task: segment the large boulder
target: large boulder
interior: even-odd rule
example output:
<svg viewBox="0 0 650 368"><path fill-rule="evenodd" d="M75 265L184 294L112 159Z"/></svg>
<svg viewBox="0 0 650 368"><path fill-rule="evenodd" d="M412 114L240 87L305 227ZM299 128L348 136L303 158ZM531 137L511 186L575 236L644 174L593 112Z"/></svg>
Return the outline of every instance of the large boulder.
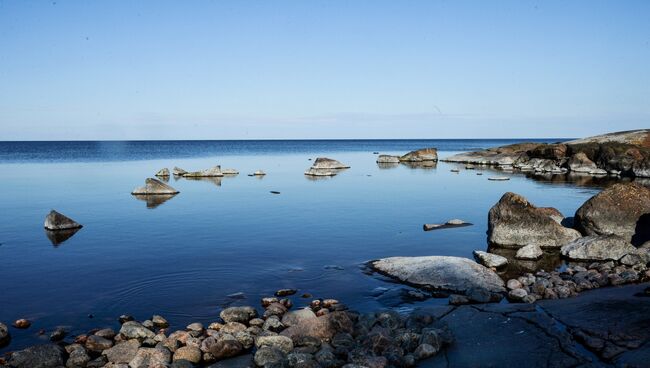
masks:
<svg viewBox="0 0 650 368"><path fill-rule="evenodd" d="M140 344L137 339L132 339L118 344L110 348L103 351L102 354L106 357L109 362L114 363L121 363L126 364L130 362L135 356L139 350Z"/></svg>
<svg viewBox="0 0 650 368"><path fill-rule="evenodd" d="M16 368L54 368L64 366L64 350L59 346L52 344L46 344L29 347L23 350L15 352L11 355L11 358L8 362L8 366Z"/></svg>
<svg viewBox="0 0 650 368"><path fill-rule="evenodd" d="M336 160L328 158L322 157L318 157L314 162L312 166L312 168L317 169L343 169L350 168L350 166L344 164Z"/></svg>
<svg viewBox="0 0 650 368"><path fill-rule="evenodd" d="M180 193L176 189L156 179L152 178L147 178L145 182L145 187L140 187L135 189L131 194L136 195L168 195Z"/></svg>
<svg viewBox="0 0 650 368"><path fill-rule="evenodd" d="M199 171L191 172L187 172L181 175L184 177L193 177L197 178L204 177L223 177L224 175L221 170L221 167L218 165L211 168Z"/></svg>
<svg viewBox="0 0 650 368"><path fill-rule="evenodd" d="M602 191L585 202L576 212L574 219L574 226L585 235L596 235L615 234L634 244L639 245L650 239L650 189L639 184L633 182L615 184Z"/></svg>
<svg viewBox="0 0 650 368"><path fill-rule="evenodd" d="M522 196L508 191L489 211L488 220L488 243L499 246L519 248L529 244L536 244L542 247L560 247L581 237L580 233L573 229L566 228L557 221L559 211L551 208L538 208L531 204Z"/></svg>
<svg viewBox="0 0 650 368"><path fill-rule="evenodd" d="M437 148L425 148L413 151L412 151L400 157L399 161L411 162L432 161L438 161Z"/></svg>
<svg viewBox="0 0 650 368"><path fill-rule="evenodd" d="M45 229L53 231L64 230L78 229L83 226L68 217L52 209L49 214L46 216L44 224Z"/></svg>
<svg viewBox="0 0 650 368"><path fill-rule="evenodd" d="M425 256L421 257L391 257L372 262L372 267L379 272L406 283L420 287L426 287L432 289L464 294L471 290L483 290L493 293L499 293L504 291L504 282L495 272L488 268L466 258L445 256Z"/></svg>
<svg viewBox="0 0 650 368"><path fill-rule="evenodd" d="M579 261L617 261L629 253L633 253L637 250L628 241L619 236L610 234L611 235L597 235L584 237L576 240L566 245L561 248L561 254L569 259Z"/></svg>

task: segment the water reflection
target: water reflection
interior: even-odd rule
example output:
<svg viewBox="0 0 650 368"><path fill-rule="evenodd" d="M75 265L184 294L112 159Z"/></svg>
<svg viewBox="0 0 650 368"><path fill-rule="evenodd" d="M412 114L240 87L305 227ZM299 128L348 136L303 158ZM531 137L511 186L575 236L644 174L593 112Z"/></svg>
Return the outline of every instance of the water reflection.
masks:
<svg viewBox="0 0 650 368"><path fill-rule="evenodd" d="M437 162L435 161L410 162L409 162L407 160L406 162L402 162L400 163L412 169L436 169L437 167Z"/></svg>
<svg viewBox="0 0 650 368"><path fill-rule="evenodd" d="M399 165L399 163L382 163L378 162L377 164L378 168L383 169L388 169L397 168Z"/></svg>
<svg viewBox="0 0 650 368"><path fill-rule="evenodd" d="M146 202L147 208L152 209L156 208L166 202L170 199L176 196L176 194L169 194L167 195L132 195L138 200Z"/></svg>
<svg viewBox="0 0 650 368"><path fill-rule="evenodd" d="M61 244L70 238L80 230L80 227L75 229L62 230L54 231L44 229L47 238L51 241L52 245L57 246Z"/></svg>
<svg viewBox="0 0 650 368"><path fill-rule="evenodd" d="M525 273L533 273L539 270L552 271L562 266L563 262L561 258L559 249L543 249L543 254L541 258L537 260L524 260L516 259L515 255L518 249L514 248L507 248L490 245L488 248L488 252L502 256L508 259L508 263L502 270L498 270L499 275L505 280L518 277Z"/></svg>
<svg viewBox="0 0 650 368"><path fill-rule="evenodd" d="M218 187L220 187L222 183L222 177L185 177L183 178L189 181L201 181L211 183Z"/></svg>

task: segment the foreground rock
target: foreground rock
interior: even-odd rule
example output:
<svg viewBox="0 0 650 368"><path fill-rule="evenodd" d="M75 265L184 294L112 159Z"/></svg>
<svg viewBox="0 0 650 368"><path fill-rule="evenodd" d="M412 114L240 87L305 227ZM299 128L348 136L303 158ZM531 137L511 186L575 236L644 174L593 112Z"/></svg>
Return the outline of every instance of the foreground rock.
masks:
<svg viewBox="0 0 650 368"><path fill-rule="evenodd" d="M135 189L131 194L136 195L168 195L180 193L176 189L156 179L152 178L147 178L145 182L145 187L140 187Z"/></svg>
<svg viewBox="0 0 650 368"><path fill-rule="evenodd" d="M400 162L400 158L399 156L385 155L379 155L376 161L376 163L381 164L395 164Z"/></svg>
<svg viewBox="0 0 650 368"><path fill-rule="evenodd" d="M64 366L64 350L58 346L53 344L47 344L43 345L38 345L19 351L13 353L8 363L10 367L21 368L52 368Z"/></svg>
<svg viewBox="0 0 650 368"><path fill-rule="evenodd" d="M316 176L314 177L320 176L322 177L333 176L337 175L337 172L331 169L315 168L311 167L313 168L308 169L304 174L308 176Z"/></svg>
<svg viewBox="0 0 650 368"><path fill-rule="evenodd" d="M168 168L164 168L160 170L155 174L155 176L160 177L168 177L170 176L170 172Z"/></svg>
<svg viewBox="0 0 650 368"><path fill-rule="evenodd" d="M442 256L426 256L424 257L393 257L371 262L372 266L376 271L412 285L437 290L465 294L474 289L483 290L490 293L500 293L505 291L503 280L493 271L466 258Z"/></svg>
<svg viewBox="0 0 650 368"><path fill-rule="evenodd" d="M311 167L314 169L325 169L327 170L346 169L351 167L336 160L328 158L322 157L318 157L314 162Z"/></svg>
<svg viewBox="0 0 650 368"><path fill-rule="evenodd" d="M639 246L650 239L650 189L639 184L632 183L612 185L588 200L577 210L574 219L575 227L586 235L598 235L615 234Z"/></svg>
<svg viewBox="0 0 650 368"><path fill-rule="evenodd" d="M629 243L626 239L616 235L611 234L609 235L597 235L584 237L576 240L566 245L561 248L561 254L566 257L572 260L583 261L609 261L607 260L617 261L629 253L635 252L636 248Z"/></svg>
<svg viewBox="0 0 650 368"><path fill-rule="evenodd" d="M187 172L182 175L184 177L192 177L196 178L209 177L223 177L224 175L221 170L221 167L218 165L211 168L199 171L193 172Z"/></svg>
<svg viewBox="0 0 650 368"><path fill-rule="evenodd" d="M490 209L488 217L488 241L493 245L518 248L531 244L536 244L541 247L560 247L581 237L580 233L573 229L566 228L557 221L564 217L554 208L538 208L527 201L523 196L510 192L506 192L497 204Z"/></svg>
<svg viewBox="0 0 650 368"><path fill-rule="evenodd" d="M44 224L45 229L52 231L78 229L83 226L66 216L52 209L49 214L46 216Z"/></svg>
<svg viewBox="0 0 650 368"><path fill-rule="evenodd" d="M438 161L437 148L425 148L413 151L412 151L400 157L398 161L411 162L434 161Z"/></svg>

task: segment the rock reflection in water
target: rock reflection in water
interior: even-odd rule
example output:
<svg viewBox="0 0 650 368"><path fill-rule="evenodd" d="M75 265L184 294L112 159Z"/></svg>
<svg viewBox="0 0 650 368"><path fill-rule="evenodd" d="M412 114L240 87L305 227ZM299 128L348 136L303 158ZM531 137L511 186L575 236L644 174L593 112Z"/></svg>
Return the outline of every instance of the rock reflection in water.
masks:
<svg viewBox="0 0 650 368"><path fill-rule="evenodd" d="M404 161L400 163L412 169L436 169L437 167L437 161L428 161L414 162Z"/></svg>
<svg viewBox="0 0 650 368"><path fill-rule="evenodd" d="M396 168L401 164L397 163L377 163L378 168L381 169L389 169Z"/></svg>
<svg viewBox="0 0 650 368"><path fill-rule="evenodd" d="M168 195L132 195L138 200L146 202L147 208L152 209L156 208L175 196L175 194L170 194Z"/></svg>
<svg viewBox="0 0 650 368"><path fill-rule="evenodd" d="M70 238L80 230L80 228L74 228L76 229L61 230L53 231L44 229L47 238L51 241L52 245L57 246L61 244Z"/></svg>
<svg viewBox="0 0 650 368"><path fill-rule="evenodd" d="M533 273L539 270L552 271L563 265L563 262L560 256L559 249L555 250L543 249L544 253L540 259L536 260L524 260L516 259L515 255L518 249L514 248L507 248L490 245L488 248L488 252L502 256L508 259L508 264L502 269L498 269L498 274L505 280L518 277L525 273Z"/></svg>
<svg viewBox="0 0 650 368"><path fill-rule="evenodd" d="M213 184L218 187L220 187L222 183L222 177L182 177L185 179L191 181L199 181L208 182Z"/></svg>

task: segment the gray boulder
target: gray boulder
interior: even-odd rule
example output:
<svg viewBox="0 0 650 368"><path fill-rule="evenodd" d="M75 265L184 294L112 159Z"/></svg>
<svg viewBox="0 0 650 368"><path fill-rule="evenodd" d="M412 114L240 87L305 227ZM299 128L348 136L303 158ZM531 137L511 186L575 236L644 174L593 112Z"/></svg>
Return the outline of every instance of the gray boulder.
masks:
<svg viewBox="0 0 650 368"><path fill-rule="evenodd" d="M507 192L502 197L497 204L490 209L488 217L488 242L498 246L519 248L529 244L536 244L542 247L559 247L581 237L579 232L573 229L566 228L556 221L559 213L556 209L535 207L523 197L515 193Z"/></svg>
<svg viewBox="0 0 650 368"><path fill-rule="evenodd" d="M432 161L438 161L437 148L425 148L413 151L412 151L400 157L399 161L411 162Z"/></svg>
<svg viewBox="0 0 650 368"><path fill-rule="evenodd" d="M318 157L314 162L312 166L312 168L317 169L346 169L351 167L336 160L328 158L322 157Z"/></svg>
<svg viewBox="0 0 650 368"><path fill-rule="evenodd" d="M400 161L400 157L398 156L387 155L381 154L383 155L379 155L376 161L376 163L385 164L392 164L399 163Z"/></svg>
<svg viewBox="0 0 650 368"><path fill-rule="evenodd" d="M52 231L78 229L83 226L68 217L52 209L49 214L46 216L44 224L45 229Z"/></svg>
<svg viewBox="0 0 650 368"><path fill-rule="evenodd" d="M174 167L173 170L173 175L178 176L182 176L187 173L187 171L183 169L178 167Z"/></svg>
<svg viewBox="0 0 650 368"><path fill-rule="evenodd" d="M127 364L134 358L138 351L140 344L137 339L133 339L120 343L110 348L103 351L102 354L106 357L109 362L114 363L118 363Z"/></svg>
<svg viewBox="0 0 650 368"><path fill-rule="evenodd" d="M240 307L231 307L227 308L220 312L220 317L226 322L237 322L241 323L246 324L252 319L257 317L257 312L255 308L248 306L244 306Z"/></svg>
<svg viewBox="0 0 650 368"><path fill-rule="evenodd" d="M11 358L8 362L8 366L16 368L56 368L64 365L64 350L58 346L53 344L46 344L29 347L23 350L15 352L11 355Z"/></svg>
<svg viewBox="0 0 650 368"><path fill-rule="evenodd" d="M170 172L168 168L164 168L160 170L155 174L155 176L160 177L168 177L170 176Z"/></svg>
<svg viewBox="0 0 650 368"><path fill-rule="evenodd" d="M572 260L583 261L606 261L610 260L617 261L627 254L633 252L637 249L623 238L616 235L602 235L588 236L574 241L566 245L561 248L561 254L566 257Z"/></svg>
<svg viewBox="0 0 650 368"><path fill-rule="evenodd" d="M639 184L633 182L627 183L614 184L586 201L576 212L574 220L574 226L585 235L596 235L615 234L620 236L636 245L639 245L650 239L650 189Z"/></svg>
<svg viewBox="0 0 650 368"><path fill-rule="evenodd" d="M152 178L147 178L145 182L145 187L136 188L131 194L136 195L167 195L180 193L176 189L156 179Z"/></svg>
<svg viewBox="0 0 650 368"><path fill-rule="evenodd" d="M240 172L236 169L228 168L221 170L224 175L238 175L239 173Z"/></svg>
<svg viewBox="0 0 650 368"><path fill-rule="evenodd" d="M463 294L472 289L483 289L489 292L499 293L504 291L504 282L495 272L466 258L445 256L424 256L422 257L391 257L372 262L372 267L379 272L401 281L412 285Z"/></svg>
<svg viewBox="0 0 650 368"><path fill-rule="evenodd" d="M536 260L542 257L543 253L542 249L536 244L529 244L517 250L515 257L516 259L525 260Z"/></svg>
<svg viewBox="0 0 650 368"><path fill-rule="evenodd" d="M507 258L499 255L477 250L472 253L477 262L487 267L492 267L497 268L506 265L508 262Z"/></svg>

